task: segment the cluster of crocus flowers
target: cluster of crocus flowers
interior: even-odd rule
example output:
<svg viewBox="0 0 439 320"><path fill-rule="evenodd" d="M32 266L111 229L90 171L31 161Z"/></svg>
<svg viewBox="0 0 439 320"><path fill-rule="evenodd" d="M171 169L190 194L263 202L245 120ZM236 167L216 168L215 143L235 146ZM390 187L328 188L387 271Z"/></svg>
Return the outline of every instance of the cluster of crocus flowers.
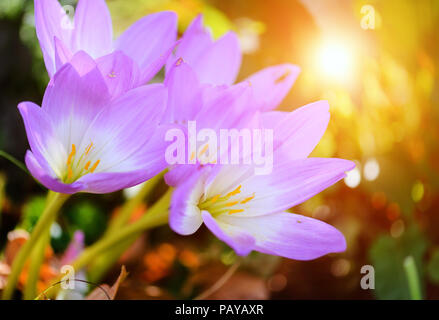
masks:
<svg viewBox="0 0 439 320"><path fill-rule="evenodd" d="M114 42L110 15L104 0L79 0L73 21L56 0L35 0L36 30L50 79L41 107L31 102L19 103L19 109L23 118L31 150L26 153L26 164L30 172L42 185L59 194L49 199L59 202L59 206L49 205L29 242L35 241L44 231L43 223L50 223L54 212L67 198L62 196L79 192L108 193L134 186L146 181L169 167L165 180L173 189L172 199L169 192L153 207L158 217L146 217L97 243L92 249L84 251L75 265L83 266L103 250L148 227L162 224L164 220L160 210L170 207L169 224L178 234L187 235L196 232L203 223L221 240L225 242L240 255L246 255L253 250L294 259L308 260L333 252L343 251L346 245L343 235L333 227L323 222L287 211L343 178L354 166L353 162L340 159L307 158L325 132L329 119L329 105L323 101L308 105L290 113L273 111L288 93L301 70L292 64L283 64L266 68L235 84L242 58L237 37L232 31L215 41L203 26L201 15L195 19L177 43L176 38L176 15L171 12L162 12L149 15L135 23ZM197 146L187 160L197 159L196 165L180 164L169 166L165 159L168 143L165 132L193 120L200 129L210 129L217 133L222 129L268 129L273 131L273 168L269 174L257 175L252 164L226 164L198 161L197 154L204 154L209 146ZM31 249L30 243L21 254L13 270L13 276L4 296L10 296L13 284ZM163 84L147 84L164 65L165 77Z"/></svg>

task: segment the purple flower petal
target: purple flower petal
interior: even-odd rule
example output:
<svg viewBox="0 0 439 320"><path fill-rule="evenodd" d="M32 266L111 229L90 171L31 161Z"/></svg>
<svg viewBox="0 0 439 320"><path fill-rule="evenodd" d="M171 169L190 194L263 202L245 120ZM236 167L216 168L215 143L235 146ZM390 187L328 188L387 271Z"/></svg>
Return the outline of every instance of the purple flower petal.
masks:
<svg viewBox="0 0 439 320"><path fill-rule="evenodd" d="M69 139L73 138L73 141L80 141L90 124L97 114L106 108L110 100L110 96L105 82L99 70L96 66L89 72L82 76L77 71L72 64L67 64L57 72L46 90L43 100L42 107L52 119L60 141L63 141L65 146L69 145Z"/></svg>
<svg viewBox="0 0 439 320"><path fill-rule="evenodd" d="M178 164L173 167L169 169L169 171L165 174L164 179L166 183L170 186L175 187L186 181L190 177L196 172L200 171L202 169L201 165L197 164L187 165L189 164Z"/></svg>
<svg viewBox="0 0 439 320"><path fill-rule="evenodd" d="M84 192L97 193L106 193L133 186L146 181L165 169L167 165L164 157L166 145L164 141L164 134L167 129L158 127L158 123L162 115L166 101L166 91L163 85L155 84L137 88L120 97L112 102L106 111L99 114L84 135L88 137L93 137L93 144L101 148L90 160L92 164L99 160L99 165L95 172L84 175L78 181L86 186ZM77 149L82 151L90 141L86 139Z"/></svg>
<svg viewBox="0 0 439 320"><path fill-rule="evenodd" d="M169 94L166 112L165 111L163 122L177 122L193 120L200 111L202 107L201 87L195 72L185 63L180 60L171 69L166 76L164 83L168 90Z"/></svg>
<svg viewBox="0 0 439 320"><path fill-rule="evenodd" d="M101 57L95 60L84 51L78 51L70 60L69 62L81 77L86 74L94 71L97 67L102 74L102 78L105 82L108 90L112 98L118 97L129 90L140 86L142 81L140 72L136 63L121 51L116 51L110 54ZM99 79L100 86L102 84L101 78Z"/></svg>
<svg viewBox="0 0 439 320"><path fill-rule="evenodd" d="M107 6L104 0L79 0L76 9L74 21L75 28L73 34L72 42L73 51L84 50L94 58L98 58L111 52L113 48L112 38L113 36L111 16Z"/></svg>
<svg viewBox="0 0 439 320"><path fill-rule="evenodd" d="M121 51L115 51L115 52L97 59L96 63L104 78L110 92L113 97L117 97L131 89L132 89L140 85L140 72L136 63Z"/></svg>
<svg viewBox="0 0 439 320"><path fill-rule="evenodd" d="M263 216L247 218L243 217L236 217L232 215L223 215L217 219L221 223L228 226L233 226L237 229L241 229L254 237L256 241L255 245L253 249L265 253L284 257L297 260L309 260L318 258L329 253L341 252L346 249L346 242L342 233L330 225L318 220L307 217L286 212L282 212Z"/></svg>
<svg viewBox="0 0 439 320"><path fill-rule="evenodd" d="M170 227L177 233L184 235L189 235L195 233L201 225L203 221L201 215L201 213L198 207L198 202L203 190L203 179L204 171L198 171L188 178L185 182L175 189L172 196L169 220Z"/></svg>
<svg viewBox="0 0 439 320"><path fill-rule="evenodd" d="M85 186L83 191L81 192L85 192L99 194L109 193L134 186L144 182L152 177L159 172L155 172L147 171L144 168L139 170L135 170L124 172L102 172L98 173L88 174L80 178L77 182Z"/></svg>
<svg viewBox="0 0 439 320"><path fill-rule="evenodd" d="M325 101L319 101L302 107L292 112L286 112L274 111L261 114L261 120L263 127L274 130L274 151L279 149L292 160L304 158L308 157L320 140L326 129L330 118L329 109L329 104Z"/></svg>
<svg viewBox="0 0 439 320"><path fill-rule="evenodd" d="M229 32L218 40L192 65L194 69L197 73L201 83L207 83L219 85L224 84L230 85L235 81L238 74L241 63L241 52L238 39L235 33Z"/></svg>
<svg viewBox="0 0 439 320"><path fill-rule="evenodd" d="M44 158L50 156L49 148L56 147L61 152L63 148L61 144L57 143L56 137L56 133L53 127L53 124L49 116L37 105L31 102L24 102L17 105L23 119L29 143L32 151L36 154L37 158ZM56 161L55 157L48 160L53 163Z"/></svg>
<svg viewBox="0 0 439 320"><path fill-rule="evenodd" d="M166 150L169 144L165 141L165 137L168 130L175 128L175 125L160 125L157 127L155 123L148 124L155 127L154 133L150 135L146 144L142 146L138 152L132 156L134 165L140 168L144 168L145 171L151 172L152 175L155 175L164 170L165 170L168 165L165 158Z"/></svg>
<svg viewBox="0 0 439 320"><path fill-rule="evenodd" d="M253 235L252 235L243 228L234 226L236 225L225 223L218 219L214 219L209 212L203 210L202 215L203 221L209 230L217 237L221 240L228 244L232 248L233 248L238 255L243 256L247 255L254 249L255 245L255 239Z"/></svg>
<svg viewBox="0 0 439 320"><path fill-rule="evenodd" d="M137 21L127 30L121 35L116 44L116 48L121 50L135 61L136 61L143 73L148 73L151 66L174 45L176 38L176 32L177 18L174 12L158 12L160 13L151 14ZM166 62L163 59L163 64Z"/></svg>
<svg viewBox="0 0 439 320"><path fill-rule="evenodd" d="M226 84L230 85L234 82L238 74L241 63L241 52L237 36L233 32L229 32L218 40L214 42L209 31L203 27L202 16L198 15L185 32L177 49L175 54L169 59L166 70L169 71L174 63L181 58L193 68L197 74L201 83L205 83L219 85Z"/></svg>
<svg viewBox="0 0 439 320"><path fill-rule="evenodd" d="M275 163L272 173L268 175L254 175L241 183L243 192L255 192L255 197L251 202L251 210L236 214L236 216L255 216L279 212L290 208L301 203L322 191L332 185L346 176L345 172L349 171L355 167L355 163L344 159L328 158L309 158L290 161L287 158L283 159L277 159L281 163Z"/></svg>
<svg viewBox="0 0 439 320"><path fill-rule="evenodd" d="M63 156L65 152L63 145L59 142L51 120L44 110L35 104L28 102L20 103L18 107L23 118L29 142L32 152L28 151L26 155L26 165L33 176L45 186L50 189L58 192L69 193L73 193L82 189L83 185L79 183L68 185L60 182L52 168L57 168L63 160Z"/></svg>
<svg viewBox="0 0 439 320"><path fill-rule="evenodd" d="M254 94L254 99L252 107L258 110L266 111L274 109L279 105L288 93L300 73L300 68L294 65L287 64L275 66L266 68L252 75L245 80L250 82L252 86Z"/></svg>
<svg viewBox="0 0 439 320"><path fill-rule="evenodd" d="M143 154L151 152L145 146L157 129L158 124L163 114L166 102L166 90L164 86L160 84L154 84L137 88L130 91L126 94L116 99L108 106L106 111L99 114L85 134L94 137L96 145L104 145L106 148L99 153L100 166L98 171L123 172L127 172L139 169L143 167ZM166 145L163 137L158 143L164 148ZM164 163L164 149L161 157ZM142 160L138 160L137 157L142 157Z"/></svg>
<svg viewBox="0 0 439 320"><path fill-rule="evenodd" d="M47 188L56 192L67 194L73 194L81 191L85 188L84 184L78 181L68 184L63 183L57 178L50 174L51 169L49 167L44 158L40 158L37 160L35 156L31 151L27 151L26 155L25 160L26 165L32 175L36 179Z"/></svg>
<svg viewBox="0 0 439 320"><path fill-rule="evenodd" d="M83 76L97 68L97 64L95 60L88 54L84 51L80 51L76 52L70 60L69 63L70 64L74 67L75 71L81 76ZM53 82L53 78L52 77L51 82Z"/></svg>
<svg viewBox="0 0 439 320"><path fill-rule="evenodd" d="M35 10L35 23L37 36L43 53L44 59L49 76L51 76L56 72L55 57L55 47L54 38L57 38L69 47L71 42L72 30L69 26L69 18L57 0L34 0Z"/></svg>
<svg viewBox="0 0 439 320"><path fill-rule="evenodd" d="M61 67L72 59L73 55L69 48L60 40L56 37L54 38L55 46L55 66L58 71Z"/></svg>
<svg viewBox="0 0 439 320"><path fill-rule="evenodd" d="M250 85L247 83L241 83L236 85L230 86L210 88L204 91L203 101L204 100L203 109L197 115L195 119L197 122L197 130L204 128L209 128L214 130L246 127L254 114L248 107L248 103L251 101L252 93Z"/></svg>
<svg viewBox="0 0 439 320"><path fill-rule="evenodd" d="M163 53L157 58L151 62L148 66L144 68L140 82L140 84L144 84L147 83L154 78L154 77L162 68L165 64L169 57L175 49L179 43L179 40L172 45Z"/></svg>
<svg viewBox="0 0 439 320"><path fill-rule="evenodd" d="M189 65L193 66L197 62L204 52L206 52L211 45L213 44L213 40L210 34L210 32L203 27L203 18L201 14L195 18L186 30L176 51L176 54L171 56L168 61L166 65L166 71L168 72L176 62L179 58L183 58Z"/></svg>

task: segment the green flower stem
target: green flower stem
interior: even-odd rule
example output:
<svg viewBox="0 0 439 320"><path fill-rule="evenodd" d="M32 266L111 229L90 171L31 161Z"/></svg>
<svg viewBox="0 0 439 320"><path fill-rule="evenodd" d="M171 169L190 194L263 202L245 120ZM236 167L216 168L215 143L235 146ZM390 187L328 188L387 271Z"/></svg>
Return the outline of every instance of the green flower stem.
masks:
<svg viewBox="0 0 439 320"><path fill-rule="evenodd" d="M421 288L418 274L415 261L413 257L409 256L405 258L404 263L404 267L406 274L408 282L411 298L413 300L421 300L422 298Z"/></svg>
<svg viewBox="0 0 439 320"><path fill-rule="evenodd" d="M74 261L73 266L75 270L80 270L92 261L95 257L104 252L104 251L133 236L133 234L137 234L149 229L166 224L168 220L168 211L171 194L171 189L169 189L163 197L151 208L147 214L135 222L120 229L119 231L105 237L100 240L88 248Z"/></svg>
<svg viewBox="0 0 439 320"><path fill-rule="evenodd" d="M139 234L132 234L132 236L112 247L112 251L108 250L95 259L88 269L88 279L93 282L99 282L111 267L116 263L119 258L136 240L139 236ZM162 173L147 182L135 197L131 198L123 207L121 212L114 218L119 220L113 220L113 224L110 225L110 231L105 233L104 237L118 230L125 225L135 209L142 203L145 198L163 177ZM147 210L146 215L150 215L150 211L154 211L156 207L161 205L160 201Z"/></svg>
<svg viewBox="0 0 439 320"><path fill-rule="evenodd" d="M168 220L168 212L172 191L170 188L155 205L143 216L135 222L119 229L111 234L105 236L82 252L82 253L72 264L74 270L78 271L92 262L100 255L109 249L113 250L114 247L124 241L138 235L146 230L166 224ZM48 296L53 296L55 292L52 290L48 292ZM60 281L61 277L52 281L55 283ZM57 291L57 288L53 289Z"/></svg>
<svg viewBox="0 0 439 320"><path fill-rule="evenodd" d="M104 237L118 230L127 224L134 211L145 201L145 199L163 178L165 171L146 181L136 195L128 200L122 207L120 212L112 219L104 235ZM90 265L88 275L90 281L97 282L101 279L127 248L138 238L137 234L132 237L115 246L111 251L108 251L96 258L96 260Z"/></svg>
<svg viewBox="0 0 439 320"><path fill-rule="evenodd" d="M37 285L40 274L40 269L45 257L45 250L50 240L50 224L44 232L42 236L38 239L30 258L29 270L28 275L24 289L23 296L25 300L31 300L35 298L37 294Z"/></svg>
<svg viewBox="0 0 439 320"><path fill-rule="evenodd" d="M109 249L103 254L96 258L96 259L88 268L87 272L88 280L94 283L99 283L101 279L105 276L108 271L117 261L120 257L136 240L139 236L139 234L134 234L128 238L122 241L113 247L111 251Z"/></svg>
<svg viewBox="0 0 439 320"><path fill-rule="evenodd" d="M126 202L123 206L120 212L112 220L104 235L110 234L117 230L121 227L127 224L134 211L144 200L158 183L163 178L164 172L162 172L149 180L144 184L137 194Z"/></svg>
<svg viewBox="0 0 439 320"><path fill-rule="evenodd" d="M50 191L47 198L46 206L42 214L32 232L29 238L22 247L14 259L11 269L11 272L7 280L7 283L2 295L2 300L11 299L20 274L23 267L33 248L42 234L51 224L54 221L58 211L70 195L57 193Z"/></svg>

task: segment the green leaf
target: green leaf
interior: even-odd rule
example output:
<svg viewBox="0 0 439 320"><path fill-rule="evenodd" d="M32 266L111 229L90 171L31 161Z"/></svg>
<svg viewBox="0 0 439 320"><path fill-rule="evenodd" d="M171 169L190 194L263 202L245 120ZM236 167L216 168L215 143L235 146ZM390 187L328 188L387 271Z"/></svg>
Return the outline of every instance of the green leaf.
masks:
<svg viewBox="0 0 439 320"><path fill-rule="evenodd" d="M28 174L30 174L25 165L17 159L8 153L2 150L0 150L0 157L2 157L6 159Z"/></svg>
<svg viewBox="0 0 439 320"><path fill-rule="evenodd" d="M428 263L427 270L429 278L433 283L438 284L439 284L439 248L436 248L433 252L433 253L429 262Z"/></svg>
<svg viewBox="0 0 439 320"><path fill-rule="evenodd" d="M423 273L422 260L428 244L424 236L419 230L417 226L412 226L404 232L402 236L396 239L388 235L384 235L377 238L370 249L370 259L375 270L375 294L378 299L410 299L411 297L406 273L404 267L404 261L407 256L412 256L416 264L421 284L421 290L423 290Z"/></svg>

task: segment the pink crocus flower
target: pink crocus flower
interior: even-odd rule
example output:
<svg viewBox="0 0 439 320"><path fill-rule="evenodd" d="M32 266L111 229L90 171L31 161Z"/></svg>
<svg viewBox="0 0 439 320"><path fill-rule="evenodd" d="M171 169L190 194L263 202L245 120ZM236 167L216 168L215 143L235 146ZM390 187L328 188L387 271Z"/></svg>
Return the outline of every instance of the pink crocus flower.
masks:
<svg viewBox="0 0 439 320"><path fill-rule="evenodd" d="M200 83L214 85L232 85L236 80L241 65L242 55L237 34L231 31L227 33L219 39L214 41L209 30L203 26L203 19L202 15L198 15L192 22L183 35L178 46L173 54L169 58L166 65L167 75L169 73L176 62L181 59L193 69ZM243 81L251 83L253 92L253 100L251 104L253 109L265 111L274 109L278 106L288 93L300 73L300 67L287 63L268 67L250 76Z"/></svg>
<svg viewBox="0 0 439 320"><path fill-rule="evenodd" d="M31 150L26 153L26 165L33 176L47 188L57 192L70 194L78 192L106 193L133 186L145 181L162 171L166 166L164 155L166 146L164 139L165 128L159 125L166 103L167 95L166 88L161 84L146 85L129 91L112 100L109 89L97 65L90 67L94 62L88 55L76 54L71 63L65 64L53 77L46 90L41 107L31 102L20 103L18 107L23 118ZM88 66L84 70L75 66Z"/></svg>
<svg viewBox="0 0 439 320"><path fill-rule="evenodd" d="M228 165L209 167L194 173L175 189L171 204L170 225L173 230L182 235L193 234L204 223L213 234L233 248L238 255L246 255L253 250L269 254L300 260L314 259L329 253L345 251L346 245L344 236L335 228L321 221L304 216L294 214L285 211L308 199L345 177L345 172L350 170L355 166L353 162L341 159L307 158L323 135L329 120L329 105L322 101L300 108L291 113L279 112L269 112L261 115L261 125L274 130L274 162L271 174L265 175L254 175L253 165Z"/></svg>
<svg viewBox="0 0 439 320"><path fill-rule="evenodd" d="M35 21L37 34L43 54L47 70L51 76L77 52L84 51L95 59L107 56L115 51L120 51L133 60L140 71L139 84L143 84L147 82L161 69L175 45L177 17L173 12L161 12L149 15L137 21L122 34L117 40L113 42L113 32L111 16L104 0L79 0L76 9L73 22L57 0L35 0ZM117 73L109 73L118 77Z"/></svg>

